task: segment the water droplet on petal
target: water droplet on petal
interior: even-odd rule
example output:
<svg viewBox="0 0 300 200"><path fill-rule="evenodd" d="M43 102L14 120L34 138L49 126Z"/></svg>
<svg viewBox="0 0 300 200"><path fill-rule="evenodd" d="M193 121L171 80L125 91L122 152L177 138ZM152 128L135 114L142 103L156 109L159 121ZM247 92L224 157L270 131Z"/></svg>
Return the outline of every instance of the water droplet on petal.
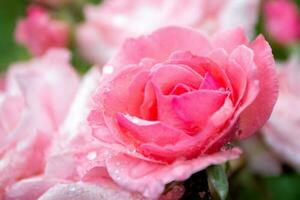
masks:
<svg viewBox="0 0 300 200"><path fill-rule="evenodd" d="M224 145L221 149L221 151L227 151L233 149L234 146L232 145L234 144L228 143Z"/></svg>
<svg viewBox="0 0 300 200"><path fill-rule="evenodd" d="M222 88L217 89L222 92L225 91L225 88L221 87Z"/></svg>
<svg viewBox="0 0 300 200"><path fill-rule="evenodd" d="M86 157L88 160L95 160L97 157L97 152L93 151L89 153L88 153Z"/></svg>
<svg viewBox="0 0 300 200"><path fill-rule="evenodd" d="M76 186L74 185L70 185L68 189L71 193L72 192L76 191Z"/></svg>
<svg viewBox="0 0 300 200"><path fill-rule="evenodd" d="M114 71L113 66L109 65L107 65L103 67L103 73L105 74L109 74L113 73L113 69Z"/></svg>

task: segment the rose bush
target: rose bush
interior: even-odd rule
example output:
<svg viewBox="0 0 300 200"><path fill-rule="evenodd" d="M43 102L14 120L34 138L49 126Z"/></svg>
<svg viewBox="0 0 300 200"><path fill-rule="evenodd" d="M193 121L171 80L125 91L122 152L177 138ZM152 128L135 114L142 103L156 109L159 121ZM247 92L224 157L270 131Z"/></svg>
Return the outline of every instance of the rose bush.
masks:
<svg viewBox="0 0 300 200"><path fill-rule="evenodd" d="M32 60L27 63L20 63L12 65L6 77L4 90L0 94L0 155L0 199L2 192L12 184L22 178L28 177L43 172L47 150L60 125L64 120L77 89L78 79L77 75L68 62L70 57L69 52L59 49L48 51L42 58Z"/></svg>
<svg viewBox="0 0 300 200"><path fill-rule="evenodd" d="M279 68L279 74L280 94L277 102L275 106L274 111L264 129L264 137L268 145L278 154L280 158L289 163L293 166L300 172L300 157L294 155L298 155L300 149L299 136L299 124L300 114L298 111L299 109L300 97L299 79L298 77L300 73L299 69L300 63L298 57L292 57L287 63L283 64L282 68Z"/></svg>
<svg viewBox="0 0 300 200"><path fill-rule="evenodd" d="M39 56L43 55L48 49L55 47L66 47L68 43L69 35L69 28L67 24L63 21L52 19L44 8L36 6L29 6L27 12L27 17L18 21L15 34L16 41L21 44L28 48L30 52L34 55Z"/></svg>
<svg viewBox="0 0 300 200"><path fill-rule="evenodd" d="M259 0L242 0L238 1L232 0L216 0L212 1L202 0L189 0L185 1L179 0L148 0L144 1L138 0L124 0L121 2L117 0L107 0L96 6L94 5L87 5L84 11L86 20L77 30L77 41L81 54L92 63L101 65L104 64L127 37L135 37L144 34L148 34L158 28L169 25L176 25L187 26L212 34L218 31L241 26L247 31L250 35L253 31L258 12Z"/></svg>
<svg viewBox="0 0 300 200"><path fill-rule="evenodd" d="M264 12L266 27L266 29L272 38L278 42L285 45L293 42L300 39L300 12L297 7L297 6L293 1L287 0L277 0L273 1L267 0L264 6Z"/></svg>
<svg viewBox="0 0 300 200"><path fill-rule="evenodd" d="M109 150L104 160L106 170L113 181L122 187L132 191L139 192L150 198L157 198L164 189L165 184L175 181L181 181L186 179L192 174L203 169L212 164L219 164L236 157L240 154L239 149L225 150L224 146L233 140L248 137L264 124L270 115L277 97L277 82L272 53L268 44L262 36L258 36L252 43L248 41L242 29L235 29L217 34L210 39L191 29L176 27L167 27L158 30L149 35L126 40L119 51L103 69L104 74L94 97L94 104L88 118L94 136Z"/></svg>

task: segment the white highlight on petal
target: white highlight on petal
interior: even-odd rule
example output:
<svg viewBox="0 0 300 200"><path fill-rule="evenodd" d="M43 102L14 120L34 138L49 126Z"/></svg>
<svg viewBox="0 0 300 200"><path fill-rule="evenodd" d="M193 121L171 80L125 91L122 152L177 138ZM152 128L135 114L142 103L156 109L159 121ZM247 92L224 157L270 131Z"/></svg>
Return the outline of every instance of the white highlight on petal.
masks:
<svg viewBox="0 0 300 200"><path fill-rule="evenodd" d="M89 153L88 153L86 157L88 160L95 160L97 157L97 152L93 151Z"/></svg>
<svg viewBox="0 0 300 200"><path fill-rule="evenodd" d="M105 74L109 74L113 73L113 69L114 71L113 66L107 65L103 67L103 73Z"/></svg>

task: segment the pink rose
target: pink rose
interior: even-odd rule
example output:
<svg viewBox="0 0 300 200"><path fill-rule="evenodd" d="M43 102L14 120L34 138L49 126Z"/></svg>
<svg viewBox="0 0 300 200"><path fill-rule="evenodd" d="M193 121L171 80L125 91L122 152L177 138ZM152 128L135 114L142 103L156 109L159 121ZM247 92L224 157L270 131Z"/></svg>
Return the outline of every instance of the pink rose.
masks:
<svg viewBox="0 0 300 200"><path fill-rule="evenodd" d="M263 125L269 117L277 97L277 82L274 61L269 45L261 35L252 42L248 41L242 29L236 29L214 35L210 40L198 32L186 28L174 27L167 27L158 30L149 35L127 40L116 55L103 69L103 77L94 96L94 104L88 119L94 135L106 151L92 153L90 159L98 158L97 155L102 154L101 160L105 174L121 187L133 192L140 192L146 197L153 199L158 198L167 183L186 180L192 174L201 170L212 164L219 164L238 157L240 151L236 148L226 150L226 144L236 139L248 137Z"/></svg>
<svg viewBox="0 0 300 200"><path fill-rule="evenodd" d="M85 15L86 21L77 31L77 42L81 52L84 57L94 64L103 65L127 37L135 37L144 34L148 34L157 28L169 25L175 25L188 26L202 31L211 34L217 31L235 27L242 26L248 33L252 33L256 20L258 9L259 0L242 0L238 1L234 0L216 0L212 1L204 0L188 0L184 1L180 0L121 0L107 0L97 6L88 5L85 9Z"/></svg>
<svg viewBox="0 0 300 200"><path fill-rule="evenodd" d="M296 5L292 1L286 0L276 0L270 1L270 0L265 3L264 8L264 14L266 26L266 29L272 38L279 42L283 44L290 43L300 38L300 13Z"/></svg>
<svg viewBox="0 0 300 200"><path fill-rule="evenodd" d="M42 58L32 60L27 63L21 63L11 66L6 79L5 90L0 93L0 169L0 198L3 191L19 179L41 173L43 170L45 162L45 155L53 137L59 129L68 111L70 103L73 99L78 86L78 76L68 62L70 58L69 52L58 49L49 50Z"/></svg>
<svg viewBox="0 0 300 200"><path fill-rule="evenodd" d="M17 42L27 47L32 54L39 56L45 53L49 49L53 47L66 47L68 42L69 37L68 36L69 32L69 28L67 24L62 21L57 20L53 19L48 15L47 11L40 7L36 6L30 6L27 11L27 17L23 19L19 20L16 28L15 37Z"/></svg>
<svg viewBox="0 0 300 200"><path fill-rule="evenodd" d="M266 125L263 130L265 132L264 136L267 143L282 159L289 163L293 166L300 172L300 159L299 155L300 149L300 139L299 126L300 114L300 87L299 77L300 73L299 69L300 65L299 59L293 56L283 67L279 69L279 73L280 95L270 119Z"/></svg>

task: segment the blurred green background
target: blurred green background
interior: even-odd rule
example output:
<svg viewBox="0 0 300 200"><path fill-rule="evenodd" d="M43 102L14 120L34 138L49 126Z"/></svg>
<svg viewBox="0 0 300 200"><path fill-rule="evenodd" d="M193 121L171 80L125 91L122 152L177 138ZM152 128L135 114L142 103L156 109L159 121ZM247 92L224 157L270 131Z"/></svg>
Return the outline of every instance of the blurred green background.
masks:
<svg viewBox="0 0 300 200"><path fill-rule="evenodd" d="M31 1L29 0L0 0L0 73L6 70L11 63L18 61L24 60L30 58L30 55L24 47L19 45L15 43L14 38L14 32L17 21L21 17L25 16L27 4L28 6ZM72 0L71 5L56 10L52 9L53 13L57 14L57 16L68 20L72 23L78 23L83 20L82 11L82 6L87 3L98 3L102 0ZM76 50L73 42L71 40L70 48L73 54L72 61L77 70L83 73L88 69L90 65L83 60L80 56Z"/></svg>
<svg viewBox="0 0 300 200"><path fill-rule="evenodd" d="M18 46L14 41L14 30L17 18L25 14L25 9L28 1L20 0L1 0L0 3L0 70L1 72L6 69L9 64L14 61L27 58L29 56L25 48Z"/></svg>

